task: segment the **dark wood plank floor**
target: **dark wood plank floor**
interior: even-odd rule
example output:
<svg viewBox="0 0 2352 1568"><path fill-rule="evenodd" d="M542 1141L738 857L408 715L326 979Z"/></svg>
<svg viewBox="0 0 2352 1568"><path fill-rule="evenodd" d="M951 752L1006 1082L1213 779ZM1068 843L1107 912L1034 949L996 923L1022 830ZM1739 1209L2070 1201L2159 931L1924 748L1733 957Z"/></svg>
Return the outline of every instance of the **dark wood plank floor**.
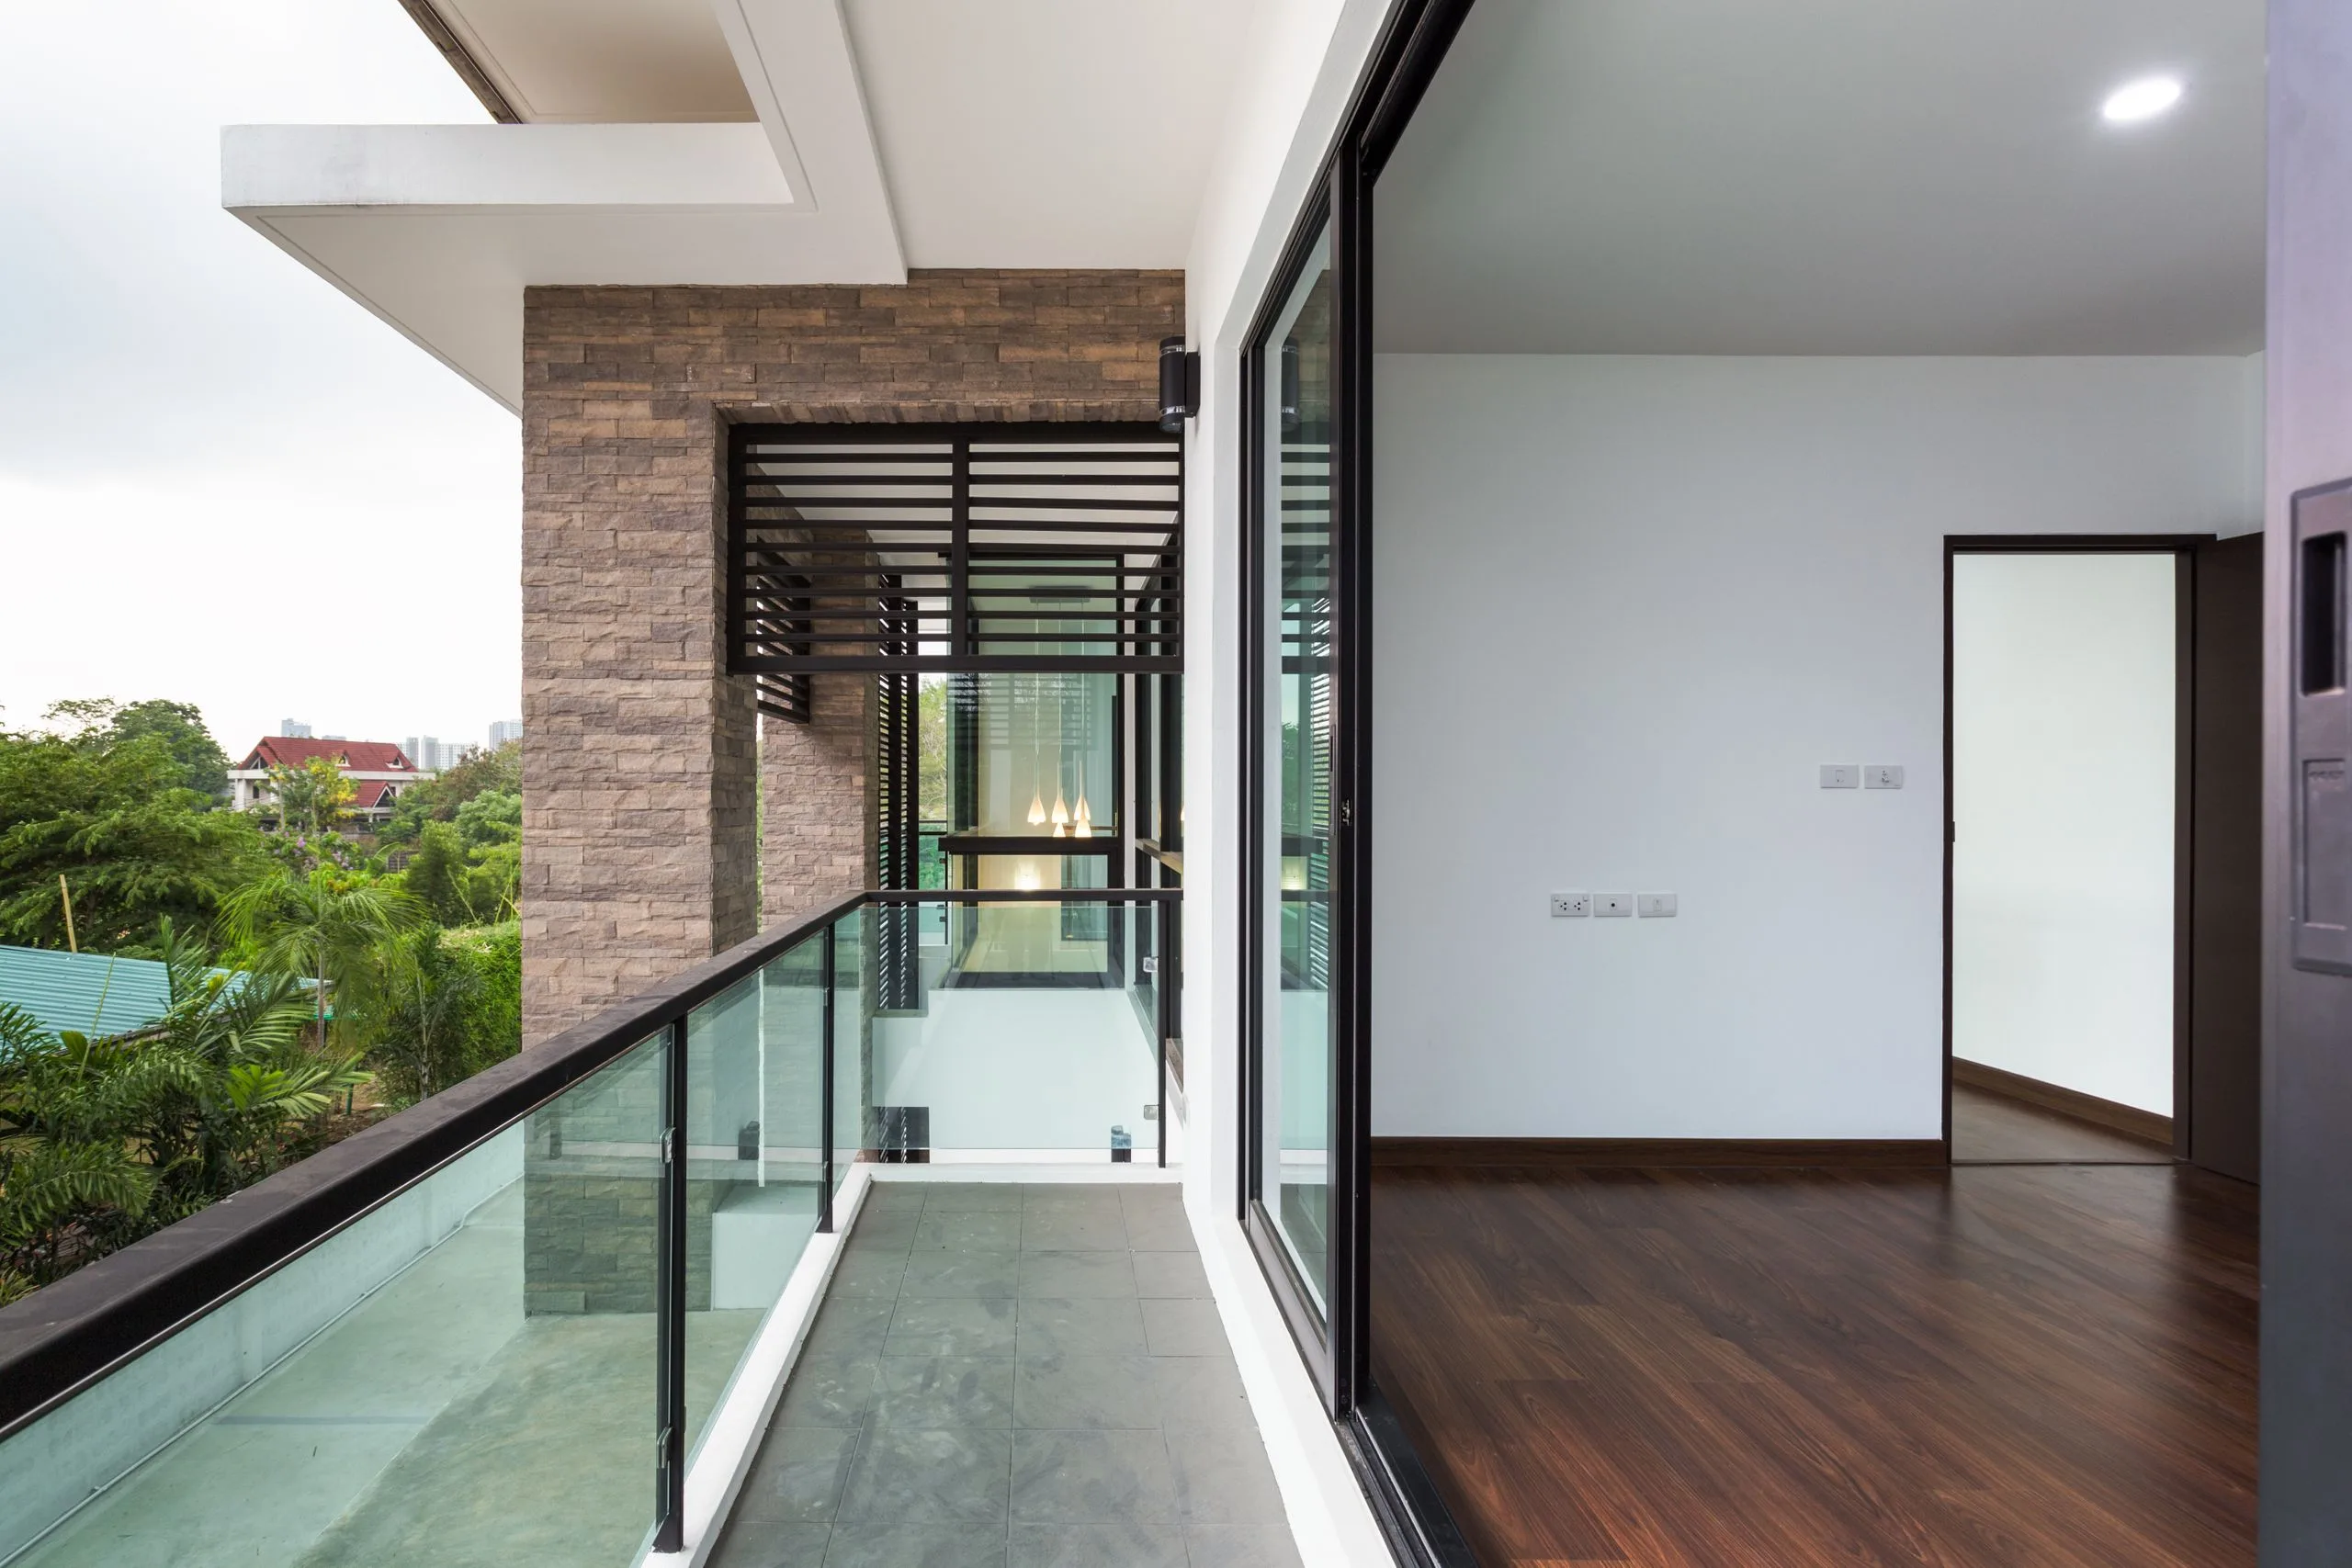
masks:
<svg viewBox="0 0 2352 1568"><path fill-rule="evenodd" d="M1815 1564L1937 1564L1943 1568L2233 1568L2255 1562L2256 1189L2186 1167L2008 1166L1919 1172L1661 1170L1374 1172L1374 1365L1487 1568L1808 1568Z"/></svg>
<svg viewBox="0 0 2352 1568"><path fill-rule="evenodd" d="M2103 1127L2018 1100L1956 1083L1952 1088L1952 1158L1959 1163L1994 1163L2057 1161L2163 1165L2171 1162L2170 1150Z"/></svg>

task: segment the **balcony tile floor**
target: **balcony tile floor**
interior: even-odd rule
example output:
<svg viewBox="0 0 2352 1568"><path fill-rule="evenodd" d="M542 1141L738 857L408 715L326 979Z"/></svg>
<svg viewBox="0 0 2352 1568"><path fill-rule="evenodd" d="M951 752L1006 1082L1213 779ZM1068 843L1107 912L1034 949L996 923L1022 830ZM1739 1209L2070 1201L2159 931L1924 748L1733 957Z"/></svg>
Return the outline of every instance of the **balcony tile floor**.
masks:
<svg viewBox="0 0 2352 1568"><path fill-rule="evenodd" d="M1174 1187L879 1181L869 1191L827 1297L712 1562L713 1568L1296 1568L1298 1560L1277 1489Z"/></svg>

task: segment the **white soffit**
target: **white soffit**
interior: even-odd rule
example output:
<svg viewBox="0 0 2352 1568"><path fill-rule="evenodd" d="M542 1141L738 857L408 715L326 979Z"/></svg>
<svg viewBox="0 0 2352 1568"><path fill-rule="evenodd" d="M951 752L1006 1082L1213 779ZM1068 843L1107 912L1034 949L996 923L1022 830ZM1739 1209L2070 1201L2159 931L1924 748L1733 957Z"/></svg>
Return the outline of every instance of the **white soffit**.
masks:
<svg viewBox="0 0 2352 1568"><path fill-rule="evenodd" d="M755 112L708 0L427 0L432 7L526 123L750 121Z"/></svg>
<svg viewBox="0 0 2352 1568"><path fill-rule="evenodd" d="M1375 192L1379 346L1393 351L1672 354L2030 355L2247 354L2262 345L2265 288L2264 34L2259 0L1787 0L1765 6L1713 0L1480 0ZM2181 77L2186 96L2166 117L2130 127L2102 122L2099 103L2119 84L2159 72Z"/></svg>
<svg viewBox="0 0 2352 1568"><path fill-rule="evenodd" d="M851 35L909 264L917 266L1174 268L1184 265L1233 78L1250 31L1250 0L844 0Z"/></svg>
<svg viewBox="0 0 2352 1568"><path fill-rule="evenodd" d="M532 284L720 285L903 281L893 246L876 244L872 231L796 203L760 125L232 127L223 131L223 203L237 216L509 408L520 409L523 288Z"/></svg>

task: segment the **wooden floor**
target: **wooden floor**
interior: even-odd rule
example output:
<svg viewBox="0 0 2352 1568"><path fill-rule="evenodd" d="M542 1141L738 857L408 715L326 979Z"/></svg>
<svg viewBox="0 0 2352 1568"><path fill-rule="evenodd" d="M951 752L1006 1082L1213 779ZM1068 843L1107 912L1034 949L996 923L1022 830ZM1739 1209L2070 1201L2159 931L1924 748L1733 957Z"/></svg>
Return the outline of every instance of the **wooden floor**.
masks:
<svg viewBox="0 0 2352 1568"><path fill-rule="evenodd" d="M1374 1207L1374 1366L1487 1568L1808 1568L1815 1564L1936 1564L1952 1568L2232 1568L2255 1562L2256 1189L2185 1167L2043 1165L1912 1172L1661 1170L1376 1170Z"/></svg>
<svg viewBox="0 0 2352 1568"><path fill-rule="evenodd" d="M1959 1163L2071 1162L2166 1165L2172 1158L2169 1149L2067 1115L1957 1083L1952 1088L1952 1158Z"/></svg>

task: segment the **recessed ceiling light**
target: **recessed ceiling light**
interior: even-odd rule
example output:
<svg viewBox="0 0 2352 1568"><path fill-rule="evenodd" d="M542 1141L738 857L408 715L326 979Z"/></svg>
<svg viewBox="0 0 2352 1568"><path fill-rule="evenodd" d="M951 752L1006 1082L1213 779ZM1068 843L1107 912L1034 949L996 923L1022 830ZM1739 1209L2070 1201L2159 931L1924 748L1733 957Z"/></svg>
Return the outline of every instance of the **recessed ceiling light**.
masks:
<svg viewBox="0 0 2352 1568"><path fill-rule="evenodd" d="M2169 76L2152 76L2129 83L2114 90L2104 101L2100 108L2103 118L2112 123L2132 123L2154 118L2171 109L2181 98L2184 87L2178 79Z"/></svg>

